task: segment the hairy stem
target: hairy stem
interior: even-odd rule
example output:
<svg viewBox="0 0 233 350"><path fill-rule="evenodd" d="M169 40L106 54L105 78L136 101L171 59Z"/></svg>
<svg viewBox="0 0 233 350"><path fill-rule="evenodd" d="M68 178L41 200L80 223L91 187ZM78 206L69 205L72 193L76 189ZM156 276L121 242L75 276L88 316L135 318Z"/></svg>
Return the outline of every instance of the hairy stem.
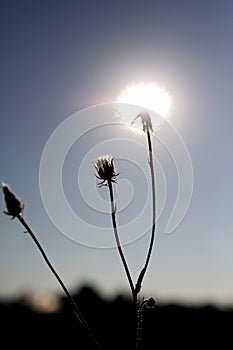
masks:
<svg viewBox="0 0 233 350"><path fill-rule="evenodd" d="M136 328L136 348L137 350L142 349L142 329L143 325L142 314L142 304L139 300L137 301L136 316L137 323Z"/></svg>
<svg viewBox="0 0 233 350"><path fill-rule="evenodd" d="M53 267L47 256L45 252L35 235L21 215L17 215L17 217L21 224L25 227L26 231L31 237L37 246L44 259L46 263L57 280L65 293L72 308L77 321L81 324L82 324L86 331L90 339L95 345L98 349L102 349L101 348L96 339L85 320L80 311L78 307L61 279L58 274Z"/></svg>

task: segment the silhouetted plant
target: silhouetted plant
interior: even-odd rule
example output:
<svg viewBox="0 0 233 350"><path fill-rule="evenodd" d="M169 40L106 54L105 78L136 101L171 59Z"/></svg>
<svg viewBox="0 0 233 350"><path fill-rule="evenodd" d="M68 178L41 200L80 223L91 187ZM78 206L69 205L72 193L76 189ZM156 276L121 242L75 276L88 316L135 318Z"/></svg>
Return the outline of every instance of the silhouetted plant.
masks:
<svg viewBox="0 0 233 350"><path fill-rule="evenodd" d="M102 349L101 348L94 335L80 311L77 305L73 299L65 285L52 265L47 256L44 250L33 232L23 217L24 204L21 198L17 198L10 188L8 184L2 182L2 187L6 208L4 212L6 215L12 216L11 220L12 219L17 218L24 227L26 229L25 233L29 234L35 243L37 247L42 255L46 263L57 280L65 293L71 306L74 313L76 319L78 323L82 325L87 333L91 341L95 344L98 349Z"/></svg>
<svg viewBox="0 0 233 350"><path fill-rule="evenodd" d="M113 191L112 183L116 183L116 177L120 174L115 172L114 165L114 158L109 155L105 155L98 157L94 164L97 172L96 178L102 180L98 185L99 187L106 186L109 188L111 207L112 224L117 247L121 259L123 264L130 287L136 315L136 349L139 349L141 345L142 323L142 311L144 306L153 307L155 306L155 300L152 298L140 301L138 297L142 287L142 282L148 267L152 252L155 236L156 214L155 187L155 179L153 161L153 152L150 131L153 131L151 120L150 116L148 112L143 111L136 116L131 125L135 122L136 119L140 117L142 122L143 130L146 133L147 137L149 156L149 163L151 176L152 198L152 224L151 237L146 258L145 263L139 274L136 284L134 285L128 265L122 249L117 227L116 213L117 211Z"/></svg>
<svg viewBox="0 0 233 350"><path fill-rule="evenodd" d="M147 112L143 111L138 114L131 124L138 118L141 118L144 133L146 133L149 153L149 162L151 177L152 203L152 222L151 237L145 262L139 274L135 284L134 284L122 247L118 231L116 215L117 211L114 197L113 184L117 184L117 178L120 173L116 173L114 165L114 158L109 155L100 156L94 163L96 171L96 176L101 182L97 185L100 187L107 186L109 190L110 201L111 205L111 216L114 235L117 247L128 281L131 291L135 314L136 332L136 340L135 345L138 350L141 346L142 341L143 311L144 307L149 307L151 308L155 306L155 301L152 297L147 300L139 299L139 294L142 288L143 280L146 272L148 268L153 248L155 237L156 216L155 185L155 178L153 160L153 152L150 132L154 131L153 130L150 116ZM11 216L11 219L17 218L26 230L25 233L29 234L39 250L52 273L55 277L64 291L73 311L78 324L82 325L93 344L99 349L101 348L93 333L65 285L53 267L40 243L31 229L23 217L24 205L23 201L19 198L17 198L6 183L2 183L2 188L6 207L5 214Z"/></svg>

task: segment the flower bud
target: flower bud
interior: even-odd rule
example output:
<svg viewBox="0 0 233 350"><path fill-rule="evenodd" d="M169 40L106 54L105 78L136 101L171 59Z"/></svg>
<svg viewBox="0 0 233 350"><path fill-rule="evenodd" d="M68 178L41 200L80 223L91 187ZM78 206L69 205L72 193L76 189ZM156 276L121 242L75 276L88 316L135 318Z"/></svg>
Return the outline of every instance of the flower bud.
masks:
<svg viewBox="0 0 233 350"><path fill-rule="evenodd" d="M13 216L12 217L13 220L17 215L21 215L23 211L24 207L24 205L21 199L19 198L17 199L13 192L12 192L10 188L6 183L2 183L2 189L3 191L6 208L6 209L8 209L3 212L7 215Z"/></svg>

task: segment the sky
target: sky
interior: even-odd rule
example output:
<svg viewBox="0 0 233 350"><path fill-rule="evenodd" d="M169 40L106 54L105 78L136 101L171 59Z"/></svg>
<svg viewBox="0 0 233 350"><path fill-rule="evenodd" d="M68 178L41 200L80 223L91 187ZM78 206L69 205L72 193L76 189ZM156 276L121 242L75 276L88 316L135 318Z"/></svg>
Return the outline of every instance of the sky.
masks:
<svg viewBox="0 0 233 350"><path fill-rule="evenodd" d="M232 100L233 92L233 42L232 1L178 1L77 1L71 0L25 1L2 0L0 4L0 42L1 46L0 65L0 113L1 117L0 140L0 180L8 183L15 194L25 202L24 218L33 230L55 268L69 290L73 293L86 283L92 285L105 295L111 296L120 293L129 293L129 287L117 250L112 246L113 238L107 187L99 188L92 161L97 155L112 153L116 156L116 166L120 173L119 184L115 188L118 204L119 233L126 244L123 249L135 280L145 259L150 234L145 232L145 221L150 220L150 209L140 216L149 195L147 187L149 176L145 135L136 136L115 123L112 113L112 104L124 87L133 82L155 82L172 95L173 101L169 123L161 127L157 137L170 143L176 161L173 163L154 135L153 139L159 166L158 170L161 212L156 228L156 239L150 264L144 280L142 293L145 297L153 295L159 302L211 303L222 306L233 305L233 241L232 226L233 188L232 183L233 165L232 160L233 138ZM63 295L60 286L52 275L34 243L17 219L12 220L2 213L0 220L0 299L9 299L40 291ZM176 160L182 168L178 174L188 195L191 184L189 166L193 169L192 197L180 223L171 234L166 233L166 226L174 206L178 188ZM75 239L68 231L74 229L68 215L63 209L56 187L57 176L49 166L58 159L65 145L73 140L64 160L62 172L63 189L67 200L79 219ZM136 227L126 226L129 237L123 226L137 217ZM108 228L106 236L95 234L99 227ZM51 137L58 138L53 148L49 148ZM0 207L4 210L3 195ZM182 141L183 145L179 151L178 143ZM102 126L103 122L115 124ZM54 205L55 219L51 212ZM50 158L45 159L50 149ZM64 224L63 230L58 226Z"/></svg>

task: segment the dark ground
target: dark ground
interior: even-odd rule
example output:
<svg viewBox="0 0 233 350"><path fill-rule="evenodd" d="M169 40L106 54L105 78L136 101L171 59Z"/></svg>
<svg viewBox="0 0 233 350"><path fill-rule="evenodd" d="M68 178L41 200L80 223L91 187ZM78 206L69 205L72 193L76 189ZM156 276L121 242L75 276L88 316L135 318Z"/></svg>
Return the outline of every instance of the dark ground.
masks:
<svg viewBox="0 0 233 350"><path fill-rule="evenodd" d="M145 308L143 314L143 324L142 349L188 349L192 348L196 349L205 348L229 349L233 348L233 310L223 311L211 306L201 307L187 307L176 305L170 305L162 306L158 304L154 309ZM52 314L43 314L34 312L21 301L4 303L0 303L1 335L2 349L32 349L36 348L53 349L59 348L68 349L97 349L89 340L83 328L76 321L66 297L62 301L63 306L60 312ZM100 344L103 350L125 349L130 350L135 349L134 342L133 308L129 298L119 296L109 302L105 300L93 289L89 287L83 287L73 297Z"/></svg>

